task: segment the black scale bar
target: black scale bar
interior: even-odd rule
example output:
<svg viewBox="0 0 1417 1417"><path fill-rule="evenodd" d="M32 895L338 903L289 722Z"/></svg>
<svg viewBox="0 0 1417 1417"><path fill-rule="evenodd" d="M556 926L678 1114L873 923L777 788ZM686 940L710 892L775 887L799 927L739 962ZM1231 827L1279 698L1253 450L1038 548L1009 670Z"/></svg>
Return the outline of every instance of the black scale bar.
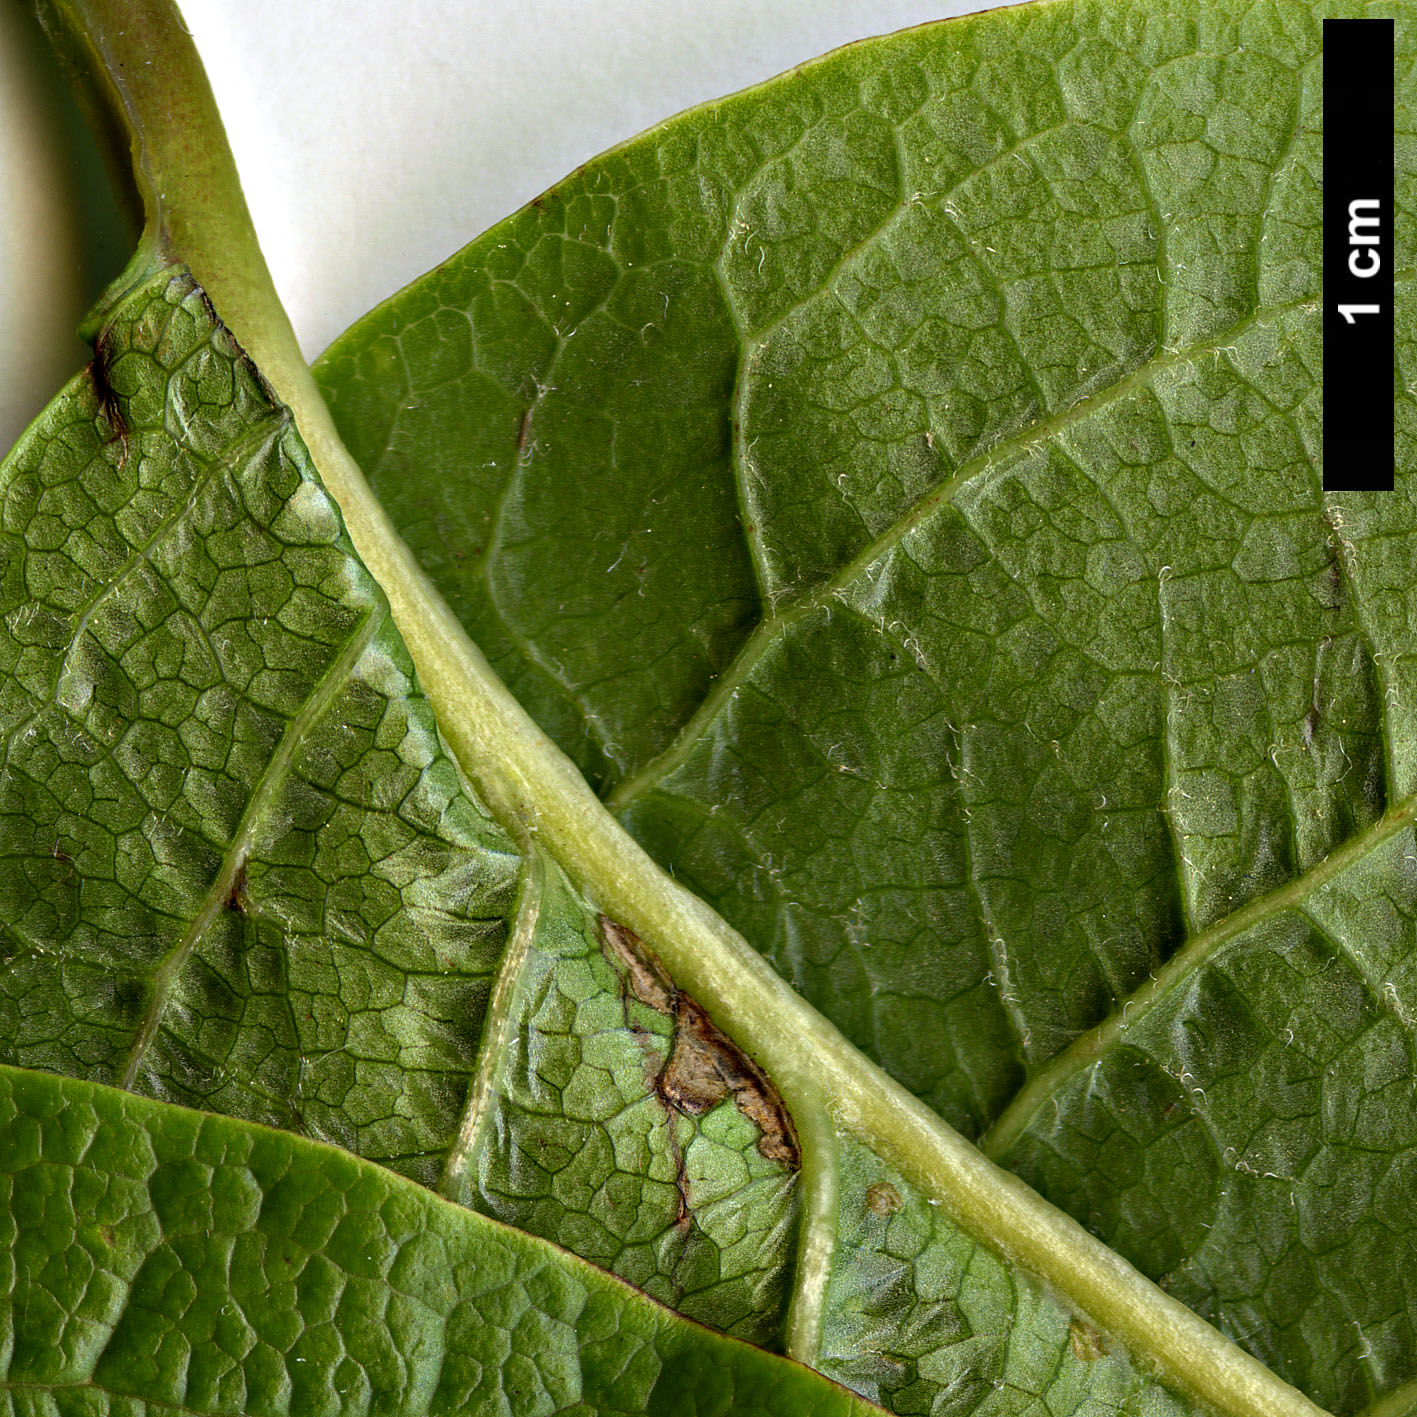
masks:
<svg viewBox="0 0 1417 1417"><path fill-rule="evenodd" d="M1394 483L1394 46L1395 24L1392 19L1324 19L1323 23L1323 311L1323 485L1326 490L1392 490Z"/></svg>

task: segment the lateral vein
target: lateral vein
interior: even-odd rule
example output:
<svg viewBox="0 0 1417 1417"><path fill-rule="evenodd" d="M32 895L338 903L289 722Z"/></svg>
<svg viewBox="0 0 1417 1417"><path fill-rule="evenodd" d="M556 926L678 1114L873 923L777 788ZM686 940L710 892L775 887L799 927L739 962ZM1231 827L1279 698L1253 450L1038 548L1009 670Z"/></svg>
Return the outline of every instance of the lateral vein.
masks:
<svg viewBox="0 0 1417 1417"><path fill-rule="evenodd" d="M503 1060L517 1028L514 1007L523 968L534 939L541 906L544 867L537 849L528 842L524 857L523 877L514 920L484 1020L475 1069L457 1134L449 1150L437 1191L447 1199L469 1205L469 1170L475 1165L486 1122L496 1097Z"/></svg>
<svg viewBox="0 0 1417 1417"><path fill-rule="evenodd" d="M765 958L703 902L670 878L612 816L568 757L547 737L498 677L399 536L335 428L253 243L232 277L230 260L215 259L199 216L195 231L181 233L196 277L210 290L227 323L291 411L325 484L338 501L355 548L386 595L448 745L495 815L516 838L533 835L606 912L653 944L672 974L773 1078L790 1110L808 1116L813 1096L828 1095L839 1124L876 1142L879 1152L930 1193L967 1232L1001 1250L1063 1294L1168 1378L1231 1417L1319 1417L1314 1404L1178 1301L1163 1293L1099 1240L987 1157L859 1051L775 972ZM969 476L982 473L1097 406L1095 399L1004 443L965 468L861 555L872 558ZM1117 398L1155 371L1154 364L1108 394ZM240 201L233 172L220 174ZM861 556L843 574L857 574ZM835 584L816 593L830 599Z"/></svg>
<svg viewBox="0 0 1417 1417"><path fill-rule="evenodd" d="M1186 981L1225 943L1269 918L1299 904L1378 845L1417 820L1416 793L1389 810L1362 833L1348 840L1304 873L1226 915L1189 940L1101 1023L1081 1035L1028 1081L980 1140L980 1150L995 1161L1005 1156L1038 1109L1061 1089L1068 1079L1086 1067L1170 993Z"/></svg>
<svg viewBox="0 0 1417 1417"><path fill-rule="evenodd" d="M829 1095L837 1122L873 1143L970 1234L997 1248L1066 1296L1159 1372L1230 1417L1321 1417L1321 1409L1181 1303L1164 1293L1095 1237L989 1158L865 1056L779 976L763 956L699 898L670 878L617 821L567 756L544 733L498 677L398 535L342 441L293 340L268 348L267 372L293 411L322 476L338 500L357 550L387 595L449 746L496 816L514 836L533 835L605 911L653 944L671 973L774 1079L790 1111L807 1117L813 1096Z"/></svg>
<svg viewBox="0 0 1417 1417"><path fill-rule="evenodd" d="M937 508L950 502L958 491L1013 458L1045 444L1056 435L1149 383L1158 372L1191 362L1206 353L1225 348L1253 326L1303 308L1317 308L1317 301L1308 298L1276 305L1254 313L1214 338L1156 357L1098 393L1049 418L1034 422L960 465L952 475L930 489L832 576L816 588L779 610L771 610L747 639L667 748L630 777L621 781L605 800L608 807L617 813L680 766L756 665L787 628L841 596L877 562Z"/></svg>
<svg viewBox="0 0 1417 1417"><path fill-rule="evenodd" d="M817 1364L826 1296L837 1240L839 1208L839 1149L832 1117L820 1094L801 1098L793 1118L801 1145L801 1168L799 1174L801 1213L796 1271L786 1324L785 1349L788 1355L810 1365Z"/></svg>
<svg viewBox="0 0 1417 1417"><path fill-rule="evenodd" d="M154 972L152 995L132 1045L119 1086L131 1091L142 1063L159 1028L175 982L197 944L225 908L247 862L264 808L285 776L296 751L309 729L326 712L389 613L381 600L370 607L358 629L331 665L311 696L288 725L277 748L255 784L213 882L185 933Z"/></svg>

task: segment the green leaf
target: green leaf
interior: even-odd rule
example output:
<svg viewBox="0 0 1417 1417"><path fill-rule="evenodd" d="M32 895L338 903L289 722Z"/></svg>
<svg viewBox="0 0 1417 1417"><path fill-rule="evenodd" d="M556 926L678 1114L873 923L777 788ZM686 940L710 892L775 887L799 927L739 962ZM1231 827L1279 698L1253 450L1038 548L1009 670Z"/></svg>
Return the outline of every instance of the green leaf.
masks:
<svg viewBox="0 0 1417 1417"><path fill-rule="evenodd" d="M1410 949L1409 498L1322 500L1317 483L1317 24L1297 6L1131 10L1054 3L870 43L666 126L593 164L360 324L323 364L324 390L421 567L337 440L260 265L195 60L157 0L130 26L98 0L64 0L120 97L152 204L143 252L98 319L96 357L0 466L1 1002L7 1060L163 1098L302 1133L356 1150L377 1187L396 1170L578 1253L708 1324L791 1353L899 1412L1270 1414L1359 1409L1396 1415L1411 1399L1417 1344L1401 1290L1412 1044L1404 966ZM168 1260L145 1311L220 1310L234 1275L211 1264L186 1282ZM425 571L644 846L636 845L498 681L428 584ZM204 1411L243 1397L158 1387L160 1361L141 1397ZM352 1308L326 1330L332 1366L362 1325ZM501 1395L512 1403L536 1341L517 1339ZM766 1382L806 1381L782 1359L757 1358ZM565 1255L543 1261L553 1287L585 1273ZM754 1399L698 1390L713 1409L754 1411ZM261 370L216 318L184 254Z"/></svg>
<svg viewBox="0 0 1417 1417"><path fill-rule="evenodd" d="M457 1115L516 880L512 844L467 793L441 744L382 596L350 552L335 505L314 479L302 443L189 277L177 273L144 283L107 320L94 362L49 408L4 464L4 631L6 766L0 783L8 1061L63 1071L284 1126L294 1123L431 1181Z"/></svg>
<svg viewBox="0 0 1417 1417"><path fill-rule="evenodd" d="M3 1396L6 1412L318 1414L365 1411L430 1415L490 1411L592 1413L866 1413L870 1405L802 1368L678 1319L590 1265L452 1205L368 1162L261 1127L163 1105L93 1085L0 1066L0 1219L8 1243Z"/></svg>
<svg viewBox="0 0 1417 1417"><path fill-rule="evenodd" d="M414 553L502 676L653 856L713 905L866 1054L1132 1262L1326 1406L1348 1413L1417 1380L1417 1310L1401 1297L1412 1260L1414 856L1414 406L1405 376L1417 330L1399 308L1398 492L1323 496L1320 487L1320 6L1054 4L962 20L851 48L768 86L686 115L592 163L355 325L316 367L341 433ZM1397 6L1402 289L1413 263L1412 12Z"/></svg>
<svg viewBox="0 0 1417 1417"><path fill-rule="evenodd" d="M757 1131L729 1102L702 1119L671 1117L646 1080L646 1043L630 1031L617 972L599 950L599 921L537 852L519 853L467 787L442 745L383 597L355 557L292 425L185 271L159 272L134 286L106 316L93 364L58 397L2 467L7 759L0 780L5 1061L65 1073L332 1141L491 1211L528 1205L527 1156L567 1241L687 1312L770 1339L780 1324L795 1175L756 1152ZM676 1410L691 1374L722 1361L745 1372L692 1399L752 1411L756 1402L851 1405L802 1370L724 1346L610 1281L407 1191L382 1172L265 1133L23 1073L7 1074L24 1099L0 1155L13 1161L16 1344L5 1379L18 1391L86 1384L204 1411L316 1410L365 1390L430 1411L534 1388L594 1410ZM102 1224L140 1236L95 1290L92 1233L53 1229L38 1194L100 1195L111 1182L121 1198ZM466 1246L447 1288L414 1232ZM210 1233L213 1203L234 1228L219 1263L192 1238ZM437 1311L429 1333L405 1332L397 1295ZM183 1355L220 1330L224 1355L210 1371ZM445 1367L443 1325L452 1325L467 1373ZM305 1243L299 1261L268 1252L273 1237ZM535 990L541 1034L518 1029ZM561 1078L565 1093L549 1111L536 1095ZM742 1234L752 1217L777 1245ZM248 1315L227 1332L228 1298ZM386 1196L417 1220L382 1215ZM47 1276L81 1275L71 1293ZM596 1346L626 1335L601 1364ZM351 1295L337 1271L369 1284ZM487 1009L499 971L500 1011Z"/></svg>
<svg viewBox="0 0 1417 1417"><path fill-rule="evenodd" d="M772 1083L722 1035L635 935L600 916L542 846L497 827L444 749L382 595L357 560L289 418L184 270L159 269L122 290L101 322L93 364L63 391L1 467L7 759L0 777L6 1060L242 1119L239 1127L130 1101L107 1088L65 1089L36 1072L14 1072L26 1114L53 1112L72 1150L39 1161L86 1165L85 1179L22 1176L14 1183L17 1274L8 1310L20 1334L6 1377L15 1392L78 1383L201 1411L274 1410L288 1379L301 1392L418 1397L425 1383L358 1355L392 1342L364 1324L387 1307L374 1290L337 1309L336 1276L363 1242L325 1229L307 1243L331 1262L312 1266L327 1333L306 1357L299 1326L281 1318L254 1349L233 1330L213 1371L185 1355L215 1312L246 1311L260 1291L280 1315L286 1279L265 1250L233 1245L250 1270L200 1261L192 1241L153 1249L170 1222L140 1226L146 1247L96 1289L78 1237L24 1198L133 1182L114 1152L92 1147L91 1113L174 1141L152 1195L199 1195L197 1233L210 1229L210 1195L233 1222L268 1212L250 1197L285 1176L306 1215L339 1219L316 1185L325 1168L364 1177L355 1216L374 1210L393 1179L250 1130L253 1121L333 1142L568 1247L693 1317L775 1348L805 1330L819 1365L870 1395L941 1390L1043 1394L1062 1412L1143 1399L1161 1413L1195 1411L1102 1339L1079 1351L1075 1334L1100 1334L1077 1302L1061 1301L948 1216L934 1216L937 1200L823 1113L798 1115L812 1150L813 1206L839 1205L847 1233L829 1275L811 1258L801 1213L798 1133ZM189 1169L195 1136L223 1138L212 1157L262 1144L274 1159L248 1184ZM887 1272L925 1307L898 1333L896 1304L870 1300ZM664 1316L655 1320L691 1352L696 1331ZM762 1358L768 1384L805 1379ZM312 1369L290 1377L264 1343ZM564 1256L557 1264L573 1294L582 1271ZM900 1354L865 1339L884 1324ZM28 1159L30 1143L15 1139L0 1154ZM394 1286L425 1304L424 1280ZM84 1275L73 1294L48 1275ZM514 1361L542 1361L530 1338ZM604 1294L640 1303L606 1279ZM839 1202L834 1157L845 1147Z"/></svg>

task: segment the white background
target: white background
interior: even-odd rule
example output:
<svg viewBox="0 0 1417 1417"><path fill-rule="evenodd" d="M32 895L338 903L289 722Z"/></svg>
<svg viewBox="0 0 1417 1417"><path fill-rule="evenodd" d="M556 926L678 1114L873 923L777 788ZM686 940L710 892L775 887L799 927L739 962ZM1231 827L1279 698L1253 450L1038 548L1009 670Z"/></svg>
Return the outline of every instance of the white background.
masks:
<svg viewBox="0 0 1417 1417"><path fill-rule="evenodd" d="M306 355L312 358L355 318L594 155L686 107L731 93L853 40L980 7L979 0L466 0L410 0L398 9L372 0L183 0L182 7L211 78L265 253ZM0 452L85 358L71 332L88 301L127 257L111 215L105 230L91 172L76 171L76 125L26 6L0 4Z"/></svg>

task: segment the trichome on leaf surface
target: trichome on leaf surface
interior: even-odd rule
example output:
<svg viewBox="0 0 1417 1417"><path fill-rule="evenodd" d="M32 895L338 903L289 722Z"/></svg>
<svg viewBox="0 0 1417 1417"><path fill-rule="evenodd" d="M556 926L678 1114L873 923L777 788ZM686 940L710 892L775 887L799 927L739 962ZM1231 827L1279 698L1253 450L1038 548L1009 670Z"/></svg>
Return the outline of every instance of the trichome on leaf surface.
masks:
<svg viewBox="0 0 1417 1417"><path fill-rule="evenodd" d="M8 1413L846 1413L1400 1416L1417 1408L1417 839L1417 583L1412 320L1399 310L1397 492L1321 494L1321 17L1338 9L1286 0L1047 1L867 42L672 121L596 160L355 324L308 370L269 283L200 64L168 0L50 0L41 17L129 168L146 223L133 260L88 321L95 352L0 466L0 1234L5 1245L0 1397ZM1414 257L1414 7L1389 3L1398 28L1400 291Z"/></svg>

